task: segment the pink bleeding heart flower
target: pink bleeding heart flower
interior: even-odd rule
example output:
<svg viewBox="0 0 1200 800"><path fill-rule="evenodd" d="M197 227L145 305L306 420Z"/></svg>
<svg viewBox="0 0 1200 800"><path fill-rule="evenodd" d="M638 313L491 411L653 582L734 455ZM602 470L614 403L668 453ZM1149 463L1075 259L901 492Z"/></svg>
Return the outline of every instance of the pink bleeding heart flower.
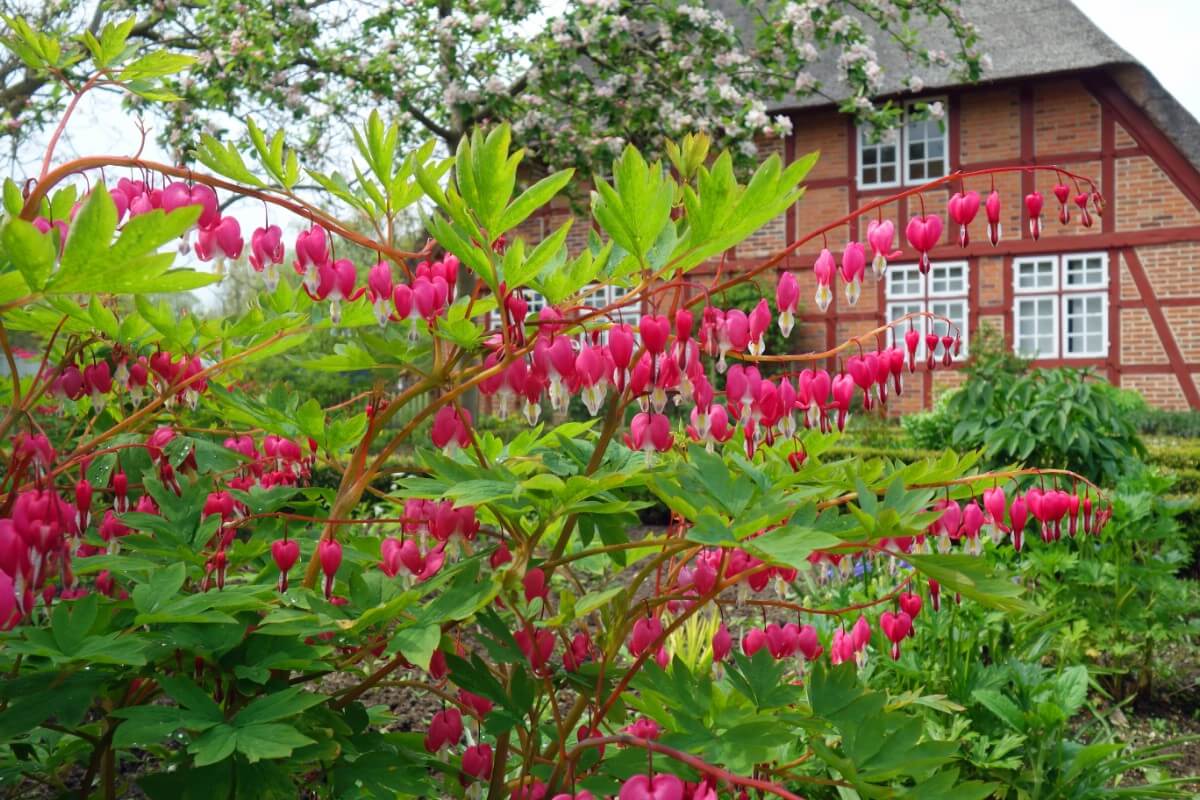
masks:
<svg viewBox="0 0 1200 800"><path fill-rule="evenodd" d="M658 774L652 778L645 775L636 775L625 782L622 786L618 796L618 800L684 800L685 788L684 782L676 776L667 774Z"/></svg>
<svg viewBox="0 0 1200 800"><path fill-rule="evenodd" d="M1013 501L1009 509L1013 545L1016 551L1021 552L1023 545L1023 535L1028 515L1027 500L1018 495Z"/></svg>
<svg viewBox="0 0 1200 800"><path fill-rule="evenodd" d="M466 749L463 754L461 771L465 777L474 778L481 781L487 781L491 777L493 761L493 750L488 744L478 744Z"/></svg>
<svg viewBox="0 0 1200 800"><path fill-rule="evenodd" d="M670 450L673 445L674 437L671 431L669 418L660 413L642 412L634 416L631 422L627 444L631 449L646 452L648 460L655 451L661 453Z"/></svg>
<svg viewBox="0 0 1200 800"><path fill-rule="evenodd" d="M895 224L890 220L872 220L868 223L867 232L867 239L872 251L872 268L876 278L882 277L889 259L898 257L902 251L893 249L893 242L895 238Z"/></svg>
<svg viewBox="0 0 1200 800"><path fill-rule="evenodd" d="M299 546L297 540L276 540L271 546L272 558L280 571L279 586L279 592L286 592L288 585L288 573L298 559L300 554Z"/></svg>
<svg viewBox="0 0 1200 800"><path fill-rule="evenodd" d="M472 421L470 412L465 409L460 411L450 404L441 408L435 416L431 432L432 441L435 447L445 450L449 455L456 447L462 448L470 444L470 436L469 427Z"/></svg>
<svg viewBox="0 0 1200 800"><path fill-rule="evenodd" d="M1044 204L1044 199L1041 193L1035 190L1026 196L1024 200L1029 219L1028 225L1031 237L1035 240L1039 239L1041 230L1041 216Z"/></svg>
<svg viewBox="0 0 1200 800"><path fill-rule="evenodd" d="M880 620L880 627L888 640L892 642L891 653L893 660L898 660L900 653L900 642L912 633L913 628L911 616L903 611L896 613L889 612L882 613Z"/></svg>
<svg viewBox="0 0 1200 800"><path fill-rule="evenodd" d="M1088 192L1082 192L1075 195L1074 200L1075 204L1081 209L1081 221L1084 227L1090 228L1094 222L1088 209L1088 203L1091 196Z"/></svg>
<svg viewBox="0 0 1200 800"><path fill-rule="evenodd" d="M845 286L845 294L849 305L854 306L858 301L861 294L862 281L865 275L865 265L866 261L864 248L861 243L850 241L846 246L842 255L841 273Z"/></svg>
<svg viewBox="0 0 1200 800"><path fill-rule="evenodd" d="M969 243L969 236L968 227L975 217L979 209L981 201L979 194L973 190L965 193L960 192L953 195L948 203L948 213L950 220L959 226L959 234L958 239L960 247L966 247Z"/></svg>
<svg viewBox="0 0 1200 800"><path fill-rule="evenodd" d="M329 244L325 229L315 226L298 234L295 244L295 258L293 265L295 272L303 277L303 281L307 289L312 292L317 289L319 282L318 270L320 266L327 263L330 258Z"/></svg>
<svg viewBox="0 0 1200 800"><path fill-rule="evenodd" d="M220 219L218 223L211 227L201 227L196 241L196 255L202 261L208 261L216 257L220 259L235 259L239 257L244 247L244 241L241 235L240 224L236 218L228 216Z"/></svg>
<svg viewBox="0 0 1200 800"><path fill-rule="evenodd" d="M800 626L796 632L795 643L796 652L800 653L806 661L812 661L819 657L823 651L816 629L811 625Z"/></svg>
<svg viewBox="0 0 1200 800"><path fill-rule="evenodd" d="M815 299L817 307L823 312L827 311L832 301L833 296L831 287L836 267L834 256L828 248L823 248L815 262L813 268L817 283Z"/></svg>
<svg viewBox="0 0 1200 800"><path fill-rule="evenodd" d="M271 225L265 228L256 228L251 237L251 253L248 260L254 270L264 274L264 282L267 290L273 292L277 286L279 277L276 266L283 263L285 253L282 241L282 232L279 226Z"/></svg>
<svg viewBox="0 0 1200 800"><path fill-rule="evenodd" d="M647 616L638 619L633 628L628 646L631 655L636 659L640 656L662 636L663 628L660 619L656 616Z"/></svg>
<svg viewBox="0 0 1200 800"><path fill-rule="evenodd" d="M431 754L456 743L461 739L463 732L463 726L460 711L454 707L438 712L434 715L424 741L425 749Z"/></svg>
<svg viewBox="0 0 1200 800"><path fill-rule="evenodd" d="M728 629L723 621L719 626L717 631L712 638L712 658L714 663L723 662L729 655L732 648L732 638Z"/></svg>
<svg viewBox="0 0 1200 800"><path fill-rule="evenodd" d="M766 299L761 299L748 316L749 346L749 352L754 356L762 355L765 351L764 335L771 323L771 315Z"/></svg>
<svg viewBox="0 0 1200 800"><path fill-rule="evenodd" d="M1001 237L1001 226L1000 215L1001 211L1000 198L999 192L993 189L988 196L985 206L985 210L988 223L988 234L989 240L993 246L997 246Z"/></svg>
<svg viewBox="0 0 1200 800"><path fill-rule="evenodd" d="M999 531L1007 530L1005 523L1005 515L1007 504L1004 488L997 486L983 491L984 505L990 523Z"/></svg>
<svg viewBox="0 0 1200 800"><path fill-rule="evenodd" d="M525 598L527 602L531 602L535 598L547 599L550 590L546 580L545 572L540 568L535 567L527 570L522 580Z"/></svg>
<svg viewBox="0 0 1200 800"><path fill-rule="evenodd" d="M639 322L639 332L646 351L653 355L658 355L665 351L671 328L669 319L664 316L655 316L649 315L641 318Z"/></svg>
<svg viewBox="0 0 1200 800"><path fill-rule="evenodd" d="M1071 196L1071 191L1068 185L1060 183L1053 186L1053 192L1060 204L1059 219L1060 223L1064 225L1068 224L1070 219L1070 212L1068 202Z"/></svg>
<svg viewBox="0 0 1200 800"><path fill-rule="evenodd" d="M776 306L779 314L778 321L780 331L784 337L789 336L794 326L799 296L799 284L794 274L790 272L784 272L780 277L776 287Z"/></svg>
<svg viewBox="0 0 1200 800"><path fill-rule="evenodd" d="M930 266L929 252L937 245L940 240L942 231L942 222L940 216L932 215L911 217L905 231L910 245L919 253L919 269L922 274L928 273Z"/></svg>
<svg viewBox="0 0 1200 800"><path fill-rule="evenodd" d="M854 379L846 373L841 373L832 379L832 389L835 405L838 411L837 426L839 431L843 431L849 418L850 407L856 386Z"/></svg>
<svg viewBox="0 0 1200 800"><path fill-rule="evenodd" d="M393 280L390 264L384 261L379 261L369 270L366 288L368 299L373 305L377 320L381 327L386 326L391 314L390 304L393 296Z"/></svg>
<svg viewBox="0 0 1200 800"><path fill-rule="evenodd" d="M324 539L318 544L318 556L321 568L325 576L325 599L331 598L334 579L342 561L342 545L335 540Z"/></svg>
<svg viewBox="0 0 1200 800"><path fill-rule="evenodd" d="M923 605L921 595L910 592L906 592L899 595L898 599L898 603L902 611L912 619L915 620L919 614Z"/></svg>

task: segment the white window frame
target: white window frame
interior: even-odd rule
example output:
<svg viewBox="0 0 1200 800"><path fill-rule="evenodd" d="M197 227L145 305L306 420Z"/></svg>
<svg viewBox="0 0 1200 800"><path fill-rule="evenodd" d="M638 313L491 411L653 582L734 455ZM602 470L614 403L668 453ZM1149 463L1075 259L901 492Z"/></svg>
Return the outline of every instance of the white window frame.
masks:
<svg viewBox="0 0 1200 800"><path fill-rule="evenodd" d="M1068 253L1036 255L1014 259L1012 281L1015 302L1011 311L1013 351L1021 355L1018 310L1020 300L1053 299L1054 316L1054 353L1037 353L1035 359L1087 360L1108 357L1111 345L1108 321L1109 305L1110 266L1107 251L1081 251ZM1069 298L1098 297L1101 301L1101 324L1102 348L1098 351L1070 353L1067 346L1068 338L1067 312ZM1020 287L1020 269L1022 265L1048 261L1054 264L1054 280L1052 286ZM1069 285L1067 281L1068 262L1081 261L1085 262L1091 259L1099 260L1102 280L1096 284Z"/></svg>
<svg viewBox="0 0 1200 800"><path fill-rule="evenodd" d="M1061 262L1058 256L1054 255L1034 256L1014 258L1013 263L1013 282L1014 294L1054 294L1060 292L1060 275L1062 271ZM1033 265L1036 271L1036 264L1051 262L1053 282L1047 286L1021 287L1020 282L1020 274L1022 266Z"/></svg>
<svg viewBox="0 0 1200 800"><path fill-rule="evenodd" d="M900 125L890 132L895 136L896 158L896 179L890 182L878 181L868 183L863 181L863 154L864 138L869 132L866 126L856 126L856 155L857 171L856 180L858 188L867 190L893 188L901 186L921 185L927 182L950 174L949 129L949 119L944 117L944 124L940 126L943 145L943 173L937 176L929 176L919 179L909 179L908 142L907 128L911 111L917 104L931 104L939 101L944 107L949 107L946 95L905 101L904 118Z"/></svg>
<svg viewBox="0 0 1200 800"><path fill-rule="evenodd" d="M1063 358L1078 358L1083 359L1102 358L1108 355L1109 344L1107 291L1078 291L1063 293L1061 297L1060 321L1061 333L1061 352ZM1068 341L1071 334L1068 329L1068 302L1073 299L1087 300L1093 298L1098 298L1102 302L1099 314L1100 322L1101 350L1094 352L1080 352L1072 353L1068 351ZM1085 341L1090 334L1085 330L1082 335Z"/></svg>
<svg viewBox="0 0 1200 800"><path fill-rule="evenodd" d="M902 181L904 164L903 153L903 125L898 128L888 131L883 135L895 137L893 142L882 141L868 145L874 147L889 144L893 145L896 153L895 168L895 178L891 181L878 181L867 183L863 181L864 163L863 159L864 137L870 132L867 126L858 126L856 130L856 138L857 150L856 154L857 172L856 178L859 188L866 189L878 189L899 187ZM879 169L878 162L874 168Z"/></svg>
<svg viewBox="0 0 1200 800"><path fill-rule="evenodd" d="M885 284L885 319L890 322L914 311L930 312L934 304L962 303L963 313L960 328L960 352L954 359L955 363L965 361L969 355L970 301L970 265L967 260L934 262L927 274L919 274L919 291L915 293L910 292L894 293L892 279L894 271L918 270L918 264L889 264ZM962 268L963 281L962 290L933 292L933 271L939 269L955 268ZM931 328L932 321L926 316L912 321L913 326L922 337L917 352L918 361L925 358L925 335ZM897 336L894 327L889 327L888 339L889 346L896 345L902 346L902 336ZM903 313L896 313L901 308L905 309ZM934 355L940 358L940 352Z"/></svg>
<svg viewBox="0 0 1200 800"><path fill-rule="evenodd" d="M1053 293L1042 293L1040 294L1023 294L1015 297L1012 313L1013 337L1013 351L1019 355L1028 356L1020 348L1021 335L1019 329L1018 307L1023 302L1037 303L1044 300L1050 302L1050 307L1053 317L1051 335L1052 350L1046 354L1039 350L1032 358L1037 359L1058 359L1062 338L1061 334L1062 326L1060 315L1061 307L1059 296ZM1032 338L1037 339L1041 336L1035 331Z"/></svg>
<svg viewBox="0 0 1200 800"><path fill-rule="evenodd" d="M1060 256L1061 270L1059 285L1062 292L1085 292L1090 293L1107 292L1110 278L1109 274L1108 253L1104 251L1088 251L1090 252L1066 253ZM1068 268L1068 261L1077 260L1086 261L1093 258L1098 259L1101 265L1101 282L1097 284L1070 285L1067 280Z"/></svg>

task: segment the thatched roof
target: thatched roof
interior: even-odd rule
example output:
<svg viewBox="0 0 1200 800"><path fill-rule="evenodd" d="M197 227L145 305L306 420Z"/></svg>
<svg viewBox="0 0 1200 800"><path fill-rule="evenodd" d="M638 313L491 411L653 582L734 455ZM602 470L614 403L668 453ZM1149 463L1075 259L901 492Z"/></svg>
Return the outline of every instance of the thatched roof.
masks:
<svg viewBox="0 0 1200 800"><path fill-rule="evenodd" d="M1069 0L961 0L964 17L978 27L982 51L989 54L993 67L985 74L984 83L1102 69L1137 103L1185 156L1200 171L1200 124L1143 66L1119 46ZM903 82L909 74L919 74L928 89L941 89L961 85L949 68L910 68L900 50L883 34L876 36L876 50L885 73L881 95L903 94ZM754 18L750 10L738 0L709 0L710 7L719 11L749 37ZM956 44L945 26L918 26L923 47L951 52ZM836 96L846 86L839 81L834 58L827 58L810 70L828 92ZM773 108L780 111L828 106L830 101L817 95L803 98L787 98Z"/></svg>

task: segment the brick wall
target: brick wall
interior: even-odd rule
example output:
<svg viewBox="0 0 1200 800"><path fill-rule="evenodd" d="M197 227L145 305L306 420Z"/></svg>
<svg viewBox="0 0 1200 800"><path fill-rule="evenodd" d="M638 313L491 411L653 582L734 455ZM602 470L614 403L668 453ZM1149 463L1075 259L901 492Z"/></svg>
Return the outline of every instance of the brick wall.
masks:
<svg viewBox="0 0 1200 800"><path fill-rule="evenodd" d="M1157 298L1186 297L1200 297L1200 242L1152 246L1142 246L1136 249L1138 256L1147 274ZM1136 289L1132 287L1132 278L1122 277L1122 297L1131 289L1136 297Z"/></svg>
<svg viewBox="0 0 1200 800"><path fill-rule="evenodd" d="M1153 160L1145 155L1118 159L1116 163L1116 194L1119 207L1116 224L1117 230L1122 231L1200 224L1200 213L1175 186Z"/></svg>
<svg viewBox="0 0 1200 800"><path fill-rule="evenodd" d="M1172 333L1185 361L1190 362L1200 363L1200 306L1191 306L1187 307L1168 307L1163 310Z"/></svg>
<svg viewBox="0 0 1200 800"><path fill-rule="evenodd" d="M961 162L968 167L973 163L1019 158L1020 151L1019 91L1015 86L982 90L962 95L960 100Z"/></svg>
<svg viewBox="0 0 1200 800"><path fill-rule="evenodd" d="M1120 354L1122 364L1136 364L1140 365L1161 363L1165 361L1162 344L1154 327L1148 311L1141 308L1125 308L1120 311L1121 331Z"/></svg>
<svg viewBox="0 0 1200 800"><path fill-rule="evenodd" d="M1095 150L1100 148L1101 131L1100 122L1100 107L1077 79L1065 79L1052 81L1035 80L1033 92L1034 112L1034 152L1038 154L1064 153Z"/></svg>
<svg viewBox="0 0 1200 800"><path fill-rule="evenodd" d="M1181 410L1188 408L1187 402L1180 389L1180 384L1174 375L1166 375L1154 374L1146 375L1137 374L1133 375L1123 375L1121 382L1122 387L1140 392L1150 405L1166 409Z"/></svg>
<svg viewBox="0 0 1200 800"><path fill-rule="evenodd" d="M809 180L844 177L848 169L846 134L847 127L846 118L831 110L824 110L803 115L794 125L794 133L796 141L795 153L799 157L812 151L820 151L820 157L808 176Z"/></svg>

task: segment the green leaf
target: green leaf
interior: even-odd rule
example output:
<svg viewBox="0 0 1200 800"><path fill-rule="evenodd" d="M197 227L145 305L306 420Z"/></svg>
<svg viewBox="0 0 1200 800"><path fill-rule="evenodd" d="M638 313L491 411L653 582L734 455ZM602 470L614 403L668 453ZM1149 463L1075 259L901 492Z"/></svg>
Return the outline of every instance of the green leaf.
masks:
<svg viewBox="0 0 1200 800"><path fill-rule="evenodd" d="M742 541L741 546L769 562L803 570L809 566L808 557L814 551L831 547L843 543L840 538L830 533L801 525L788 524L771 530L760 536Z"/></svg>
<svg viewBox="0 0 1200 800"><path fill-rule="evenodd" d="M77 281L105 260L117 223L116 207L102 182L96 186L85 201L74 219L67 239L57 275L50 285L55 287ZM70 291L91 291L75 289Z"/></svg>
<svg viewBox="0 0 1200 800"><path fill-rule="evenodd" d="M194 762L196 766L200 767L221 762L231 756L238 745L239 731L228 724L220 724L207 730L188 747L188 752L194 754Z"/></svg>
<svg viewBox="0 0 1200 800"><path fill-rule="evenodd" d="M428 670L431 658L440 641L441 635L441 627L435 623L430 625L416 626L400 629L392 639L392 647L397 650L411 663L424 670Z"/></svg>
<svg viewBox="0 0 1200 800"><path fill-rule="evenodd" d="M267 723L238 728L236 734L236 750L245 755L251 763L264 759L272 759L285 758L291 755L294 749L315 743L315 741L299 733L294 727L279 723Z"/></svg>
<svg viewBox="0 0 1200 800"><path fill-rule="evenodd" d="M258 698L239 712L232 721L240 728L261 723L272 722L296 715L314 706L324 703L328 698L324 695L308 692L298 687L294 687Z"/></svg>
<svg viewBox="0 0 1200 800"><path fill-rule="evenodd" d="M159 684L168 695L173 698L182 706L196 713L205 719L215 722L221 722L224 718L222 710L208 694L189 679L180 677L163 676L158 679Z"/></svg>
<svg viewBox="0 0 1200 800"><path fill-rule="evenodd" d="M197 61L196 57L164 51L153 51L125 66L120 73L121 78L128 81L164 77L178 73Z"/></svg>
<svg viewBox="0 0 1200 800"><path fill-rule="evenodd" d="M498 226L498 233L504 233L518 226L536 210L547 203L567 185L574 173L574 169L568 169L553 174L539 181L514 200L505 211Z"/></svg>
<svg viewBox="0 0 1200 800"><path fill-rule="evenodd" d="M202 134L200 147L196 151L197 159L214 171L238 182L258 187L264 186L263 182L249 170L236 146L231 142L225 145L209 134Z"/></svg>
<svg viewBox="0 0 1200 800"><path fill-rule="evenodd" d="M53 231L43 234L30 223L14 216L6 224L0 236L0 242L3 246L5 255L22 274L26 284L31 290L38 291L43 287L48 279L56 256Z"/></svg>
<svg viewBox="0 0 1200 800"><path fill-rule="evenodd" d="M158 744L177 730L184 729L199 733L207 730L218 723L203 716L178 707L159 705L146 705L116 709L110 715L125 720L117 729L113 741L114 747L121 748L136 746L144 747Z"/></svg>
<svg viewBox="0 0 1200 800"><path fill-rule="evenodd" d="M55 605L52 617L52 633L60 651L69 656L79 652L98 615L98 602L95 594L91 593L76 601L61 601Z"/></svg>
<svg viewBox="0 0 1200 800"><path fill-rule="evenodd" d="M1026 729L1026 722L1023 714L1017 705L1010 699L997 690L980 688L973 691L972 696L986 708L1006 723L1013 730L1020 733L1024 733Z"/></svg>
<svg viewBox="0 0 1200 800"><path fill-rule="evenodd" d="M135 608L142 613L151 613L157 611L169 600L174 598L186 579L186 565L181 562L176 562L165 568L152 573L149 583L140 584L133 589L132 598Z"/></svg>

